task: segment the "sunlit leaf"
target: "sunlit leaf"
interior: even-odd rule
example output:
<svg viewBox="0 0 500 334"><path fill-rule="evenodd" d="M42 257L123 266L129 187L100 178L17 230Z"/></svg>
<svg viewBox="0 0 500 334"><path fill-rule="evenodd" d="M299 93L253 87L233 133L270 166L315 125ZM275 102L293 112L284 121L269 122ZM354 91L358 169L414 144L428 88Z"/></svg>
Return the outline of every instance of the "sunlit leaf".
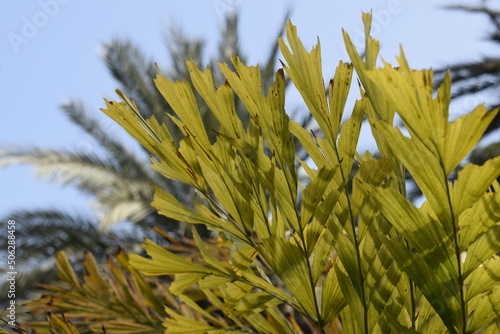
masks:
<svg viewBox="0 0 500 334"><path fill-rule="evenodd" d="M344 295L338 282L335 269L332 267L329 271L324 279L323 284L321 304L321 312L323 320L326 323L330 322L333 318L339 314L341 310L345 307L346 303Z"/></svg>
<svg viewBox="0 0 500 334"><path fill-rule="evenodd" d="M490 289L500 281L500 258L498 255L494 255L475 270L468 277L466 281L467 286L466 291L466 295L465 300L468 301L479 294L485 291Z"/></svg>
<svg viewBox="0 0 500 334"><path fill-rule="evenodd" d="M431 268L426 264L418 254L412 253L402 244L390 239L384 238L382 240L384 244L389 250L403 271L405 271L409 276L422 291L422 292L438 313L441 318L444 322L451 333L457 333L456 329L453 324L460 324L460 316L459 304L456 296L445 284L445 280L435 275Z"/></svg>
<svg viewBox="0 0 500 334"><path fill-rule="evenodd" d="M474 300L469 303L474 312L472 315L471 321L468 327L469 332L473 332L485 326L491 325L492 323L496 323L498 327L498 320L500 316L500 285L496 284L495 286L487 290ZM498 277L497 280L498 283Z"/></svg>
<svg viewBox="0 0 500 334"><path fill-rule="evenodd" d="M61 317L59 317L49 312L47 312L47 318L49 322L51 329L52 332L56 334L78 334L80 333L74 325L66 319L63 314Z"/></svg>
<svg viewBox="0 0 500 334"><path fill-rule="evenodd" d="M481 198L496 178L500 176L500 157L499 157L486 161L482 166L478 166L471 164L467 164L462 170L458 172L458 176L453 186L452 195L451 195L454 208L454 212L458 215L468 208L480 198Z"/></svg>
<svg viewBox="0 0 500 334"><path fill-rule="evenodd" d="M176 313L168 309L166 310L172 318L166 319L164 325L166 328L165 333L178 334L184 333L189 334L204 334L208 333L213 334L221 334L225 332L225 331L217 329L211 326L201 322Z"/></svg>
<svg viewBox="0 0 500 334"><path fill-rule="evenodd" d="M130 254L130 264L135 268L147 275L173 275L181 273L204 273L209 274L215 272L215 270L195 264L186 260L181 257L170 252L146 238L143 247L151 258L149 259L143 257L135 254Z"/></svg>
<svg viewBox="0 0 500 334"><path fill-rule="evenodd" d="M314 292L309 271L308 266L305 260L303 251L298 247L286 240L280 238L272 237L261 241L263 244L259 249L262 255L269 264L278 275L288 289L302 306L305 312L318 316L317 311L317 306L315 301Z"/></svg>

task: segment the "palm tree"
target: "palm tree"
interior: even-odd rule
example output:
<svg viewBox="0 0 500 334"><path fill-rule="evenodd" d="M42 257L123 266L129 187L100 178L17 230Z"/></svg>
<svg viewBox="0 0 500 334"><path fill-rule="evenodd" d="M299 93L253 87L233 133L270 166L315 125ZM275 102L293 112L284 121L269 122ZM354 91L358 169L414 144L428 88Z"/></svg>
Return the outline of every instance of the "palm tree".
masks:
<svg viewBox="0 0 500 334"><path fill-rule="evenodd" d="M81 102L72 102L62 106L62 110L72 122L81 128L98 143L103 152L62 151L36 147L0 147L0 167L21 164L33 165L42 177L46 177L55 182L73 186L95 199L92 214L70 213L61 208L42 210L24 210L11 213L4 216L23 222L21 233L31 238L23 238L16 256L19 262L30 264L32 274L22 274L23 281L17 282L18 291L29 292L35 282L40 282L43 272L44 282L54 277L53 256L59 250L75 255L83 250L90 250L99 258L121 247L131 251L142 242L142 237L156 238L151 228L155 226L174 234L183 234L182 225L159 215L150 205L154 195L150 185L155 184L167 189L187 204L195 195L184 186L166 180L149 168L149 156L144 152L132 152L122 143L109 136L96 119L89 114ZM104 47L104 60L112 76L117 80L121 90L135 101L145 119L153 116L165 122L176 141L183 137L181 132L168 121L168 115L174 112L155 87L152 78L157 74L157 68L130 40L114 39ZM173 65L163 74L171 80L190 80L185 60L193 60L201 69L204 64L204 44L202 40L186 38L179 29L172 28L166 40L169 61ZM234 54L241 56L237 31L238 15L229 15L226 19L222 31L218 55L211 58L210 63L215 70L217 62L227 62L228 57ZM273 80L279 45L275 42L261 68L263 89L267 90ZM217 128L216 120L200 98L199 103L206 129ZM116 229L111 227L127 222L133 227ZM237 101L238 113L245 114L242 105ZM0 295L5 296L6 284L1 284ZM215 80L222 81L222 74L216 71ZM8 249L2 240L2 250ZM276 37L280 37L284 31L280 30Z"/></svg>
<svg viewBox="0 0 500 334"><path fill-rule="evenodd" d="M451 73L453 82L452 98L463 97L482 92L490 92L495 100L487 107L492 108L500 107L500 57L488 56L484 56L477 61L465 62L459 62L448 67L434 70L439 83L449 69ZM447 6L448 9L466 11L472 13L478 13L487 16L493 26L491 31L487 37L490 42L500 45L500 10L492 8L489 4L487 0L482 0L480 5L473 6L467 5L457 5ZM498 141L485 147L480 147L473 151L470 157L471 162L478 164L482 164L488 159L500 155L500 143ZM487 129L485 135L500 128L500 115L499 113Z"/></svg>

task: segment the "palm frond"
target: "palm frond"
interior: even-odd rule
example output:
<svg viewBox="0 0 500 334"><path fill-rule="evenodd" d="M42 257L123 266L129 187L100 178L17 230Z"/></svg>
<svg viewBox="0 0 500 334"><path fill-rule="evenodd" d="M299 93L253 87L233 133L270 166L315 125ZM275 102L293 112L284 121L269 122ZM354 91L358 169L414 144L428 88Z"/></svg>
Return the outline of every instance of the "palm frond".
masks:
<svg viewBox="0 0 500 334"><path fill-rule="evenodd" d="M103 231L99 229L99 223L98 219L82 212L70 213L54 209L46 210L17 211L8 214L9 219L19 222L16 226L17 237L16 242L16 268L18 272L16 283L16 290L21 298L27 297L28 293L32 291L36 283L48 283L57 277L53 257L58 251L63 250L73 256L80 256L84 250L92 251L97 257L101 259L116 252L121 248L136 250L142 239L138 230L128 231L123 230L115 231ZM3 237L0 243L0 249L7 250L7 239ZM3 282L0 286L0 292L5 297L7 286ZM6 269L2 266L2 275Z"/></svg>
<svg viewBox="0 0 500 334"><path fill-rule="evenodd" d="M18 246L16 250L16 258L20 261L24 262L34 258L42 259L49 258L59 250L64 249L69 252L85 250L90 250L96 254L104 255L114 248L129 243L136 243L141 241L141 237L136 235L127 233L123 230L118 233L111 231L104 232L98 229L99 223L98 219L83 213L70 213L54 209L41 209L43 210L21 211L16 211L9 214L9 219L22 223L17 225L19 235ZM6 240L2 240L2 249L6 249Z"/></svg>
<svg viewBox="0 0 500 334"><path fill-rule="evenodd" d="M105 217L109 210L115 210L114 214L108 217L107 223L111 223L109 219L113 216L121 220L111 222L116 223L126 220L139 221L154 211L149 204L152 199L152 190L149 185L156 180L151 177L151 173L138 174L136 170L128 168L121 168L128 166L125 164L113 163L113 160L102 158L95 154L56 151L54 150L12 148L3 150L0 155L0 167L15 164L30 164L35 167L40 177L49 178L64 185L73 185L83 192L94 196L99 203L99 207L102 211L101 215ZM128 208L129 214L116 215L116 207L120 205L123 207L123 202L135 202L140 210L132 213Z"/></svg>
<svg viewBox="0 0 500 334"><path fill-rule="evenodd" d="M99 157L95 154L91 154L79 152L67 152L54 150L35 148L30 149L16 148L3 151L0 157L0 167L13 164L30 164L34 165L41 176L46 177L51 177L55 181L65 184L74 183L81 190L95 195L100 196L105 194L105 189L112 186L119 180L127 180L132 184L136 183L140 185L151 180L143 176L137 176L134 178L118 166L114 164L108 159ZM148 193L147 187L144 187L143 192Z"/></svg>

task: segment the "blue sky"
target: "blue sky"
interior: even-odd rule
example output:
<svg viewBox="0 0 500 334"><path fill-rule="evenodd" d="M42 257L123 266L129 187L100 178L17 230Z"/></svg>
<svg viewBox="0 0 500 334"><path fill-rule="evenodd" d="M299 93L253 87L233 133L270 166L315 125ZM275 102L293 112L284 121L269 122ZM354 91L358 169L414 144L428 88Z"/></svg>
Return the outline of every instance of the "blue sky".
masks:
<svg viewBox="0 0 500 334"><path fill-rule="evenodd" d="M280 0L270 1L231 0L145 1L7 0L0 3L0 147L5 145L36 146L73 150L94 150L94 145L83 132L66 119L59 107L66 100L82 100L90 112L101 120L112 135L129 143L135 145L121 129L98 111L104 106L103 99L117 100L114 90L119 86L108 73L99 54L100 45L117 36L129 38L164 69L168 67L164 37L168 27L175 24L189 36L207 38L207 53L211 55L216 47L224 13L233 9L240 13L240 31L243 51L250 56L249 63L254 64L264 59L287 9L292 8L291 20L298 26L300 38L309 47L315 44L318 36L321 40L325 77L331 76L338 61L347 59L342 47L341 28L345 29L356 42L362 34L361 11L374 10L374 36L381 41L381 56L392 63L402 43L411 66L418 68L438 67L458 61L471 60L496 51L484 38L490 27L486 17L441 9L443 5L457 3L450 0L382 0L332 1L320 0L307 1ZM56 186L47 181L37 179L31 167L11 166L0 170L0 217L15 209L26 208L61 208L69 211L88 212L89 200L71 188ZM469 109L482 101L477 98L469 98L454 104L452 115Z"/></svg>

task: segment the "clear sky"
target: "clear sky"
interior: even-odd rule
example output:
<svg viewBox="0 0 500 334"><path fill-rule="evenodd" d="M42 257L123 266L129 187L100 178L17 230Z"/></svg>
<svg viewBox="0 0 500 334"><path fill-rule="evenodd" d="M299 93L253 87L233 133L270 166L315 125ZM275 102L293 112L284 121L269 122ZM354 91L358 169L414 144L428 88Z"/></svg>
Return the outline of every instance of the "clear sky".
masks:
<svg viewBox="0 0 500 334"><path fill-rule="evenodd" d="M223 16L229 9L240 12L240 28L242 48L252 65L264 59L288 7L292 9L291 19L298 27L301 40L309 47L315 44L317 36L321 39L325 77L331 76L338 61L347 59L342 47L341 28L345 29L356 42L362 35L361 11L373 10L374 18L373 35L382 42L381 54L385 60L393 62L401 43L412 67L417 68L439 67L453 62L476 59L480 56L498 51L483 39L490 27L487 17L442 9L442 5L458 3L452 0L356 0L352 1L234 0L137 1L129 0L114 1L40 0L5 0L0 3L0 147L6 145L36 146L73 150L92 150L95 144L65 117L59 107L66 100L82 100L91 113L99 117L113 136L127 141L127 135L111 121L102 116L99 108L104 107L103 98L117 100L114 90L119 86L108 73L99 54L100 45L117 36L130 38L164 69L168 66L164 41L165 33L170 25L176 24L189 36L207 38L207 53L212 55L217 43ZM32 167L11 166L0 170L0 217L15 209L26 208L61 208L66 210L88 212L89 200L70 187L53 186L50 182L37 180ZM455 105L456 113L470 109L481 101L471 97Z"/></svg>

